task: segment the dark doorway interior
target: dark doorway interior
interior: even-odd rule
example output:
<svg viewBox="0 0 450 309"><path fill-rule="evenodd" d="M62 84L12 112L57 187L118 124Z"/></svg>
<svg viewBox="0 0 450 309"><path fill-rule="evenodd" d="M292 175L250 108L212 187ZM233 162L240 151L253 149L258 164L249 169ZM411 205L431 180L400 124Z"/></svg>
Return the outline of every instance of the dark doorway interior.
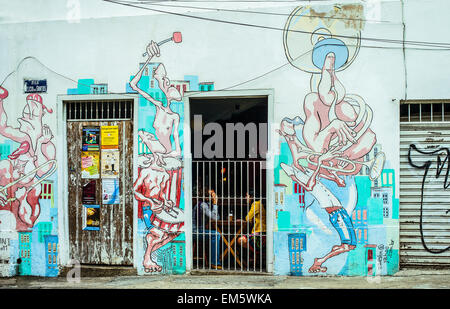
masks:
<svg viewBox="0 0 450 309"><path fill-rule="evenodd" d="M193 215L201 218L193 218L194 262L194 269L215 269L218 263L222 270L254 271L261 272L266 271L265 232L266 180L265 155L267 148L267 131L268 109L267 97L252 97L250 98L206 98L190 99L191 147L193 155L192 166L192 195ZM213 208L213 200L210 190L218 197L216 199L218 220L210 220L198 206L202 203L207 203ZM247 193L251 195L251 199L246 199ZM231 125L235 130L229 130Z"/></svg>

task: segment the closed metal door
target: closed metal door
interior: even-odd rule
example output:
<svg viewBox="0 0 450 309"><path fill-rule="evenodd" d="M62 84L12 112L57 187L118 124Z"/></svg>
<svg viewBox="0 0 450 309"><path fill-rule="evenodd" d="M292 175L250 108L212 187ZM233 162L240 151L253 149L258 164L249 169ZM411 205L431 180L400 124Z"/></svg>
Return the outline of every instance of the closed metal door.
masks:
<svg viewBox="0 0 450 309"><path fill-rule="evenodd" d="M450 192L448 180L449 170L450 124L448 117L450 113L450 107L447 112L443 109L450 104L432 103L426 104L406 104L402 106L400 129L400 261L401 267L450 266Z"/></svg>

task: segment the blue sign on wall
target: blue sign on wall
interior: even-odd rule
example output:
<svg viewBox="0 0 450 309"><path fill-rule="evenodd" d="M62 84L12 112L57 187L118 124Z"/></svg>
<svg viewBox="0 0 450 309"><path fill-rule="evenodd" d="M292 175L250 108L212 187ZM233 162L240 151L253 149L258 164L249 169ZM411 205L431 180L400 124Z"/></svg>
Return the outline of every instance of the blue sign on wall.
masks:
<svg viewBox="0 0 450 309"><path fill-rule="evenodd" d="M40 93L47 92L47 80L24 80L24 92L27 93Z"/></svg>

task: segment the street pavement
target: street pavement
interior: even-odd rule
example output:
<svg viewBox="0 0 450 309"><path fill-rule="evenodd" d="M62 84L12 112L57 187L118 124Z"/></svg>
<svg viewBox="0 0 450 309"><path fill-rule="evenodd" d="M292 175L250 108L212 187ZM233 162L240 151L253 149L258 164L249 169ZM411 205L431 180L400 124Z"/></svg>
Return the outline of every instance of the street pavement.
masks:
<svg viewBox="0 0 450 309"><path fill-rule="evenodd" d="M207 289L245 290L292 289L450 289L450 270L434 270L430 269L418 270L410 270L406 269L398 272L394 276L366 277L316 276L280 276L236 273L222 274L212 272L208 273L193 273L182 275L158 275L144 276L130 275L114 276L109 273L104 276L84 276L82 270L80 276L69 276L65 274L55 278L18 276L9 278L0 278L0 289L7 289L131 289L150 289L154 290L163 289L184 290Z"/></svg>

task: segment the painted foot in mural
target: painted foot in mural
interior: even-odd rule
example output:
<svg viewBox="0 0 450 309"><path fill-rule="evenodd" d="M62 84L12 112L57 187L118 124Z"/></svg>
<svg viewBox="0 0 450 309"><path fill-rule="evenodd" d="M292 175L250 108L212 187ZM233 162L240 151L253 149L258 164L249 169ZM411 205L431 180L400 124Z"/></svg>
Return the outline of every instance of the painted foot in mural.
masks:
<svg viewBox="0 0 450 309"><path fill-rule="evenodd" d="M144 266L144 270L146 273L153 272L160 272L162 271L162 267L157 264L150 259L148 261L144 261L143 266Z"/></svg>
<svg viewBox="0 0 450 309"><path fill-rule="evenodd" d="M321 266L324 262L328 260L328 259L343 253L348 252L355 249L356 247L355 245L343 244L339 245L337 245L333 246L330 252L325 256L321 258L315 258L314 263L310 268L309 271L310 273L325 272L327 271L327 268Z"/></svg>
<svg viewBox="0 0 450 309"><path fill-rule="evenodd" d="M309 272L312 273L326 272L327 270L327 268L321 266L323 262L319 262L319 259L317 258L314 259L314 264L310 267Z"/></svg>

